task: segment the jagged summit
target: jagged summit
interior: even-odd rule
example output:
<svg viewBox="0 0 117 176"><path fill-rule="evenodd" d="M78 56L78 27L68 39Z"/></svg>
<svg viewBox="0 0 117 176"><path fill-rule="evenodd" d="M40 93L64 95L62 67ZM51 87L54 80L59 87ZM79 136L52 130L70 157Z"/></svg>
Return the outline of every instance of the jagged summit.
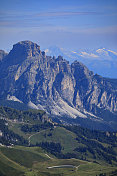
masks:
<svg viewBox="0 0 117 176"><path fill-rule="evenodd" d="M12 49L8 55L8 60L10 61L8 61L10 65L16 64L15 65L20 63L26 59L28 58L26 57L33 57L40 54L41 53L40 48L40 46L35 43L34 43L30 41L26 40L27 41L21 41L15 44Z"/></svg>
<svg viewBox="0 0 117 176"><path fill-rule="evenodd" d="M113 130L117 124L117 80L112 80L103 78L93 74L85 65L80 62L76 61L71 64L62 56L58 56L57 58L45 55L46 53L40 51L40 46L30 41L22 41L15 44L10 52L5 58L7 62L2 62L0 68L1 72L0 77L0 94L0 98L5 100L9 97L13 99L24 103L32 106L36 108L44 110L49 114L54 117L59 118L63 121L65 121L64 118L76 118L75 122L80 123L79 117L84 119L93 120L93 123L97 123L103 124L107 123L109 125L111 124ZM109 122L112 121L112 123Z"/></svg>
<svg viewBox="0 0 117 176"><path fill-rule="evenodd" d="M31 56L35 55L36 54L40 53L40 46L35 43L34 43L31 41L25 40L27 41L21 41L19 42L14 45L13 44L13 49L16 49L14 50L18 49L22 49L22 48L28 52L29 54L29 51L32 51L32 55Z"/></svg>
<svg viewBox="0 0 117 176"><path fill-rule="evenodd" d="M50 47L46 49L45 48L46 55L53 55L57 57L59 55L63 56L63 58L67 58L70 64L77 60L81 62L87 66L91 70L96 74L96 73L103 76L104 77L115 78L116 80L117 76L117 53L116 49L114 52L113 50L102 47L93 49L82 49L72 50L63 48L55 47Z"/></svg>
<svg viewBox="0 0 117 176"><path fill-rule="evenodd" d="M76 60L71 64L71 66L72 70L75 75L78 75L76 76L81 78L81 79L85 77L89 77L89 79L91 75L91 77L95 74L87 68L84 64Z"/></svg>

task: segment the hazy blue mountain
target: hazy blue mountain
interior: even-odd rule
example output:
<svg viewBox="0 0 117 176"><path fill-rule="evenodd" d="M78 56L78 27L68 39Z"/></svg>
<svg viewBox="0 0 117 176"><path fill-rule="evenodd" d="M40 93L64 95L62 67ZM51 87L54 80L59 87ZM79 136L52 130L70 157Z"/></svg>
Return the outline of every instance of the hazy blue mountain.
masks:
<svg viewBox="0 0 117 176"><path fill-rule="evenodd" d="M91 70L95 73L96 73L104 77L115 78L117 78L117 52L104 48L102 48L95 50L88 50L90 49L84 50L80 50L72 51L61 48L54 46L55 47L51 47L45 50L46 54L49 55L58 57L58 55L60 55L64 57L66 59L71 63L75 60L77 60L83 63L84 64Z"/></svg>

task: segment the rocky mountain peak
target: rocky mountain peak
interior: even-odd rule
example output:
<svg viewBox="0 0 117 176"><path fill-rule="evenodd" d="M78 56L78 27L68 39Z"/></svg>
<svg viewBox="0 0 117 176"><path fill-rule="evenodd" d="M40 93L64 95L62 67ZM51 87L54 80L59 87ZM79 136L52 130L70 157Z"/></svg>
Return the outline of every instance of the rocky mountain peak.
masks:
<svg viewBox="0 0 117 176"><path fill-rule="evenodd" d="M22 51L22 54L28 54L26 55L31 57L36 55L40 53L40 46L37 45L37 44L30 41L22 41L20 42L16 43L18 44L13 45L13 50L17 51L18 50Z"/></svg>
<svg viewBox="0 0 117 176"><path fill-rule="evenodd" d="M86 77L89 78L89 77L94 75L92 71L89 71L89 70L85 65L80 62L76 60L77 61L74 61L71 65L72 72L76 75L82 78Z"/></svg>
<svg viewBox="0 0 117 176"><path fill-rule="evenodd" d="M60 55L57 58L45 55L46 53L40 51L40 47L36 44L29 41L23 41L14 45L13 48L7 56L2 60L4 60L0 65L1 74L0 75L0 93L0 98L6 100L12 99L13 101L16 100L24 103L36 108L44 110L50 114L54 117L59 118L66 121L69 117L75 118L79 124L79 117L85 118L89 118L93 119L93 123L97 123L98 118L101 121L98 123L102 123L102 119L104 119L103 123L105 124L107 122L113 121L111 124L113 123L112 128L114 128L115 122L117 123L117 80L105 78L95 75L83 64L81 62L75 61L71 64Z"/></svg>
<svg viewBox="0 0 117 176"><path fill-rule="evenodd" d="M20 63L25 60L25 59L29 57L33 57L40 54L41 53L40 48L41 47L37 45L37 44L30 41L23 41L19 42L17 44L13 45L13 48L10 52L8 56L9 64L11 65L15 65Z"/></svg>

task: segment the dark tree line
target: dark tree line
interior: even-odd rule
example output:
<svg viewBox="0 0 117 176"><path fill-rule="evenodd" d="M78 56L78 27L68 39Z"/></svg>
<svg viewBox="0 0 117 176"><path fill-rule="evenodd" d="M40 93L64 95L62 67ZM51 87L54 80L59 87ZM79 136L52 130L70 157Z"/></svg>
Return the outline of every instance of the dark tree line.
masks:
<svg viewBox="0 0 117 176"><path fill-rule="evenodd" d="M115 144L117 143L117 135L116 137L117 132L108 132L108 135L107 132L105 132L94 130L90 130L86 128L83 128L79 126L74 125L72 126L65 126L65 128L73 132L78 136L84 136L88 138L89 139L95 139L99 141L100 142L101 142L114 145Z"/></svg>
<svg viewBox="0 0 117 176"><path fill-rule="evenodd" d="M93 156L94 159L100 159L104 160L110 164L112 164L112 160L116 162L117 162L117 157L116 159L117 154L114 150L114 147L117 146L117 139L116 132L112 133L113 132L102 132L94 130L85 129L79 126L66 126L65 128L73 132L77 135L76 139L78 142L79 143L84 144L84 146L75 148L74 151L78 153L83 157L83 155L87 155L88 152L90 152ZM103 147L105 146L101 143L111 144L107 147Z"/></svg>
<svg viewBox="0 0 117 176"><path fill-rule="evenodd" d="M60 143L48 142L43 142L39 143L36 143L36 146L38 146L53 154L56 155L61 153L62 147Z"/></svg>
<svg viewBox="0 0 117 176"><path fill-rule="evenodd" d="M10 144L19 145L23 145L27 146L28 145L28 141L23 138L24 137L17 135L19 134L16 134L12 131L7 128L9 127L5 125L6 123L6 121L5 120L1 120L0 118L0 129L2 133L2 136L0 136L0 143L2 143L4 145L12 145Z"/></svg>
<svg viewBox="0 0 117 176"><path fill-rule="evenodd" d="M25 132L26 133L27 133L30 132L28 133L33 132L39 132L41 130L49 128L53 128L53 124L48 122L46 122L44 123L32 125L28 125L28 124L21 126L21 131Z"/></svg>

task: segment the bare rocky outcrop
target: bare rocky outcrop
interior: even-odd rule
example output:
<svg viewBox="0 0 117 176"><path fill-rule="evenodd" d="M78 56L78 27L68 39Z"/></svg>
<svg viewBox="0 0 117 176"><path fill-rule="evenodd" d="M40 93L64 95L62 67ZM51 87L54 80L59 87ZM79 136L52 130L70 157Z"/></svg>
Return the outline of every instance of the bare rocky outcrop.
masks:
<svg viewBox="0 0 117 176"><path fill-rule="evenodd" d="M0 50L0 63L7 55L7 54L4 50Z"/></svg>
<svg viewBox="0 0 117 176"><path fill-rule="evenodd" d="M93 72L89 71L88 68L81 63L77 61L74 62L70 65L68 61L59 56L57 58L45 55L45 52L41 52L40 47L36 44L29 41L23 41L14 45L13 48L7 56L2 64L1 70L0 83L2 85L0 88L0 97L3 98L7 97L7 95L14 96L19 100L26 104L31 103L36 106L36 108L42 109L52 115L56 115L61 117L65 115L66 116L74 118L78 117L87 118L87 114L91 113L98 117L99 117L99 113L97 113L97 109L103 110L107 110L112 113L116 113L117 109L117 80L110 79L104 78L98 75L94 75Z"/></svg>

